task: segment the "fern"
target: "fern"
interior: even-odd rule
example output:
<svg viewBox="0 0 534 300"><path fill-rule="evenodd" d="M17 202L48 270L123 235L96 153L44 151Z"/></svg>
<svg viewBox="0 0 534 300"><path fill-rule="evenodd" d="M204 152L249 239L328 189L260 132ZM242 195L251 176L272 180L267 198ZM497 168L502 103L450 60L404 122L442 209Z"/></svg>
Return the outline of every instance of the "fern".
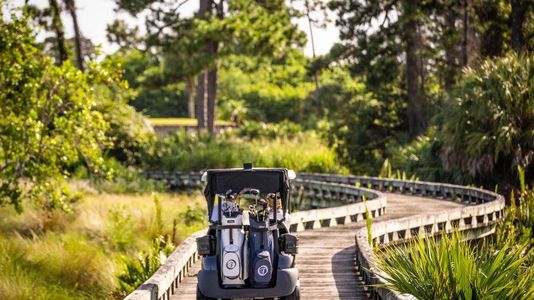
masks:
<svg viewBox="0 0 534 300"><path fill-rule="evenodd" d="M168 256L174 251L175 246L168 237L159 237L154 239L151 250L148 252L140 252L137 257L133 258L129 257L125 257L123 261L125 265L125 270L116 277L119 281L120 291L124 293L130 293L149 278L150 278L165 261Z"/></svg>

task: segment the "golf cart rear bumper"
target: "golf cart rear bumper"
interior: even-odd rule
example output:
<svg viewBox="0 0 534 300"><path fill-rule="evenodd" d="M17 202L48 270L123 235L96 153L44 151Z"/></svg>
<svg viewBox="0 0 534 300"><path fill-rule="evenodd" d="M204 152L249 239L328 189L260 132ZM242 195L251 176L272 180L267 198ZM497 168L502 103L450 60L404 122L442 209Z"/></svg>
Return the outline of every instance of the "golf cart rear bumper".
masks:
<svg viewBox="0 0 534 300"><path fill-rule="evenodd" d="M269 288L222 288L218 285L219 280L217 271L213 270L200 270L198 273L198 284L200 291L204 296L214 298L248 297L282 297L292 294L298 282L299 276L298 269L294 268L277 270L277 275L276 286Z"/></svg>

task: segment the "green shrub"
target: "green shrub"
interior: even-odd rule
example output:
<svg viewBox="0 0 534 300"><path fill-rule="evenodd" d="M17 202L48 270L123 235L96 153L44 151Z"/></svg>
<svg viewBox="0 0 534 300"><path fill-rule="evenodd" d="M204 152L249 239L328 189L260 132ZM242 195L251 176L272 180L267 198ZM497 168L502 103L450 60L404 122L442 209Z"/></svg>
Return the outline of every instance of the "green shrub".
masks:
<svg viewBox="0 0 534 300"><path fill-rule="evenodd" d="M343 163L354 173L365 174L373 174L380 168L380 164L387 158L387 149L405 139L401 128L403 116L401 115L403 108L397 106L397 103L390 103L383 101L370 91L363 83L356 81L345 73L339 73L322 85L319 92L320 98L328 99L323 108L329 122L325 136L329 144L333 147Z"/></svg>
<svg viewBox="0 0 534 300"><path fill-rule="evenodd" d="M518 165L528 171L527 178L534 178L531 173L533 169L534 139L534 57L527 55L517 56L513 53L501 58L485 60L478 68L468 69L463 75L448 106L444 109L443 126L437 135L442 145L442 151L441 155L444 167L448 170L460 172L485 183L501 183L510 184L515 181L515 172Z"/></svg>
<svg viewBox="0 0 534 300"><path fill-rule="evenodd" d="M436 136L436 126L431 126L426 132L410 142L402 145L395 145L387 149L390 161L393 166L410 174L415 174L427 181L446 182L456 182L460 183L464 182L464 178L457 176L451 172L444 171L441 164L440 157L440 148Z"/></svg>
<svg viewBox="0 0 534 300"><path fill-rule="evenodd" d="M534 269L532 265L528 265L526 250L526 245L518 246L506 244L501 247L494 248L487 244L474 248L458 234L454 233L451 237L444 235L439 242L436 238L419 239L404 246L397 246L385 249L379 257L379 268L387 274L383 276L390 284L385 287L393 290L412 295L418 299L532 299L534 295Z"/></svg>
<svg viewBox="0 0 534 300"><path fill-rule="evenodd" d="M513 189L510 196L510 204L506 209L505 219L503 223L499 224L497 231L497 241L500 243L504 243L507 241L514 241L517 243L529 243L531 246L534 245L534 189L531 189L525 182L525 174L522 168L518 167L519 181L519 185L520 189L516 193Z"/></svg>
<svg viewBox="0 0 534 300"><path fill-rule="evenodd" d="M204 208L203 209L197 201L193 207L190 205L187 206L186 210L180 213L178 219L183 222L186 226L190 226L194 225L203 224L207 218L207 212Z"/></svg>
<svg viewBox="0 0 534 300"><path fill-rule="evenodd" d="M149 122L141 113L136 112L134 108L126 103L131 96L121 94L127 94L129 90L118 91L118 88L112 89L102 86L96 88L97 101L96 110L102 113L104 119L109 125L106 135L111 139L112 145L106 148L107 154L128 165L140 164L142 156L149 154L151 150L155 139L154 131Z"/></svg>
<svg viewBox="0 0 534 300"><path fill-rule="evenodd" d="M267 123L252 121L245 121L239 126L238 131L238 135L252 139L257 138L269 138L273 139L278 138L294 138L304 131L301 125L285 120L278 123Z"/></svg>
<svg viewBox="0 0 534 300"><path fill-rule="evenodd" d="M111 224L106 235L110 242L112 247L113 248L119 251L123 251L131 249L134 244L136 238L135 227L135 223L133 218L124 205L109 210L109 220Z"/></svg>
<svg viewBox="0 0 534 300"><path fill-rule="evenodd" d="M136 289L140 285L150 277L165 261L167 257L171 254L175 247L170 240L162 237L154 238L152 249L148 252L142 252L135 258L125 257L123 261L125 265L125 271L118 275L117 277L119 281L120 289L120 294L124 296Z"/></svg>
<svg viewBox="0 0 534 300"><path fill-rule="evenodd" d="M28 260L29 250L18 240L9 240L0 235L0 299L7 299L73 299L77 293L73 288L62 287L56 282L48 280L42 277L38 268L40 264L35 264ZM82 299L87 298L85 293L81 292L77 296Z"/></svg>
<svg viewBox="0 0 534 300"><path fill-rule="evenodd" d="M110 175L108 179L104 180L100 178L89 178L92 186L99 191L109 193L116 193L120 194L127 193L141 193L157 191L163 191L165 187L164 187L163 183L154 181L147 178L141 174L141 171L132 166L128 167L113 158L109 158L105 161ZM87 172L85 167L78 167L75 173L75 177L79 179L87 179Z"/></svg>
<svg viewBox="0 0 534 300"><path fill-rule="evenodd" d="M153 194L154 208L154 214L152 235L160 236L163 234L164 226L162 216L162 208L158 197L157 194Z"/></svg>
<svg viewBox="0 0 534 300"><path fill-rule="evenodd" d="M315 134L307 132L290 139L281 138L271 139L266 138L250 139L236 137L230 134L214 136L202 134L192 134L180 133L159 141L156 146L155 156L147 158L147 164L153 170L182 171L198 171L209 168L220 168L241 167L244 162L250 162L259 167L284 167L304 172L322 172L337 173L346 171L339 163L334 152L326 147Z"/></svg>

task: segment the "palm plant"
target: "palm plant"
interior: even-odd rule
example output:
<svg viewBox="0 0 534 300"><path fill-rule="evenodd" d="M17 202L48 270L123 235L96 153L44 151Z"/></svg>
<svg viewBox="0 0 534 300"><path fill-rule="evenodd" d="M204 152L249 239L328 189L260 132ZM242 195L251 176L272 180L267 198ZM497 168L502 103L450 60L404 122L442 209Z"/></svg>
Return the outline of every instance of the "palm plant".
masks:
<svg viewBox="0 0 534 300"><path fill-rule="evenodd" d="M389 282L384 287L405 294L410 294L419 299L534 299L534 271L528 259L529 255L526 244L519 246L508 244L496 249L485 243L480 247L473 247L456 232L450 236L444 235L439 239L435 238L419 239L406 245L386 248L379 258L378 267L385 272L376 274Z"/></svg>
<svg viewBox="0 0 534 300"><path fill-rule="evenodd" d="M446 169L468 174L473 178L485 179L487 183L494 181L508 183L515 181L513 175L517 166L522 166L526 171L533 165L534 149L534 59L527 55L517 56L513 54L501 58L487 60L475 69L467 69L454 92L452 98L443 115L444 124L438 136L443 146L441 157Z"/></svg>

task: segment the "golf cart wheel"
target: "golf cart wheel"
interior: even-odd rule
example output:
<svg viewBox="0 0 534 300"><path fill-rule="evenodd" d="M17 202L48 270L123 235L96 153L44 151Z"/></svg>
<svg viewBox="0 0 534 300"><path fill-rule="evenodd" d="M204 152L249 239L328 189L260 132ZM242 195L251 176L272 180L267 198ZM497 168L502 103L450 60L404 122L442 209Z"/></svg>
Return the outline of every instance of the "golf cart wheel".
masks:
<svg viewBox="0 0 534 300"><path fill-rule="evenodd" d="M199 300L215 300L215 298L212 298L204 296L201 292L197 284L197 294L196 299Z"/></svg>
<svg viewBox="0 0 534 300"><path fill-rule="evenodd" d="M293 293L287 296L280 298L283 300L300 300L300 289L298 285L297 285L294 290Z"/></svg>

